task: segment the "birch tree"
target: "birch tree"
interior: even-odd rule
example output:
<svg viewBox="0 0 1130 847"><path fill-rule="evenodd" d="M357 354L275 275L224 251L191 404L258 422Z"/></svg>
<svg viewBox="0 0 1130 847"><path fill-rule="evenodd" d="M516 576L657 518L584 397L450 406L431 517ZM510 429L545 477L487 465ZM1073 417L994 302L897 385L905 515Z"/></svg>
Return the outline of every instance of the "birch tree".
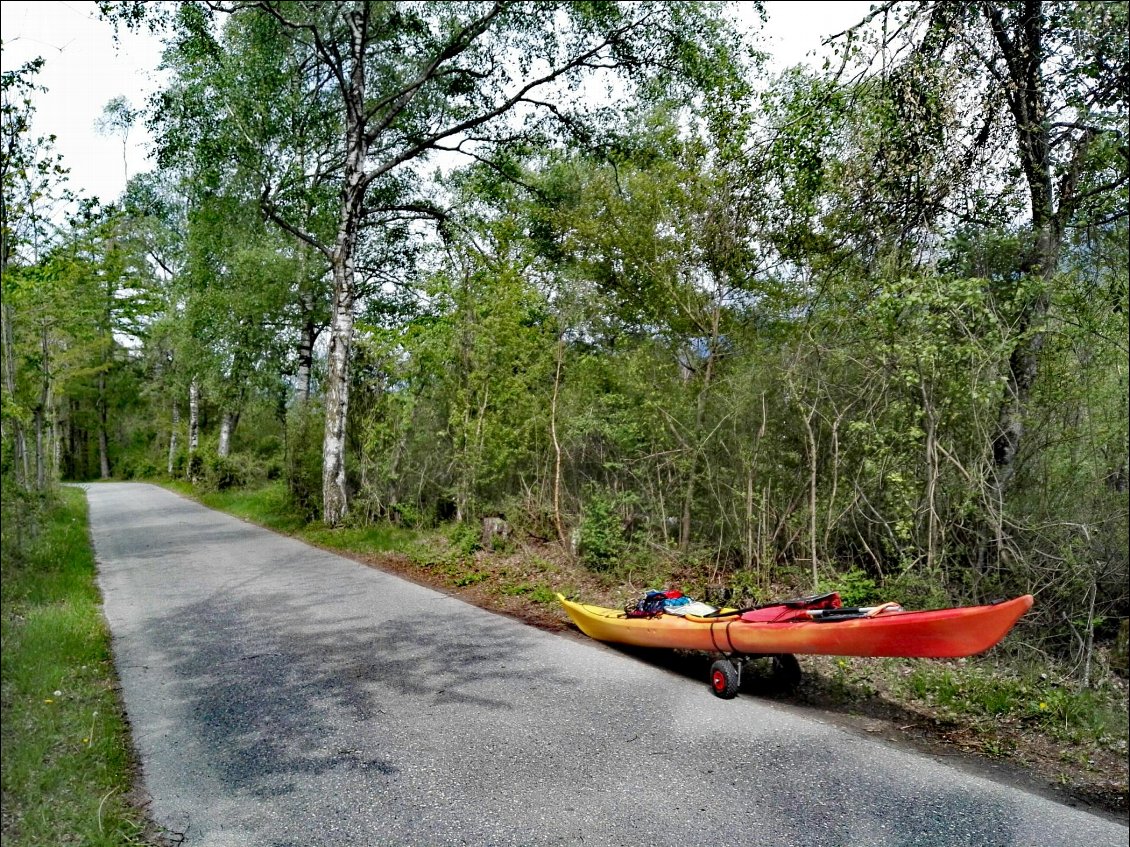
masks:
<svg viewBox="0 0 1130 847"><path fill-rule="evenodd" d="M328 525L340 524L348 509L345 442L349 403L349 362L359 290L358 258L369 236L409 222L443 220L441 200L427 190L427 171L441 153L490 161L506 145L545 139L562 132L593 142L617 114L616 101L651 92L692 87L728 59L733 43L712 6L692 3L529 3L496 2L441 4L342 2L319 3L238 2L209 5L210 10L228 15L224 41L198 17L179 34L195 39L201 50L234 59L254 60L250 52L260 36L285 42L291 61L283 74L257 90L292 96L290 104L305 125L333 127L333 143L305 161L272 158L258 143L256 126L240 127L262 164L260 199L265 214L321 255L331 269L333 291L324 393L323 516ZM305 197L332 187L334 224L329 234L306 226L300 213Z"/></svg>

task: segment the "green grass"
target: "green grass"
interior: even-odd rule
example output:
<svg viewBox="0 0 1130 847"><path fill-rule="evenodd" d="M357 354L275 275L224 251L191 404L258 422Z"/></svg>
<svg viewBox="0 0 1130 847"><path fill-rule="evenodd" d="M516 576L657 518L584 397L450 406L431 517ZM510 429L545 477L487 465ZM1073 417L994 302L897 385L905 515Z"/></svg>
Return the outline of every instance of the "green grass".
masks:
<svg viewBox="0 0 1130 847"><path fill-rule="evenodd" d="M1038 670L1005 672L997 668L987 668L975 663L965 665L921 663L902 682L903 693L936 706L952 714L993 719L1010 719L1038 727L1050 736L1066 741L1107 744L1126 743L1128 718L1125 700L1056 681Z"/></svg>
<svg viewBox="0 0 1130 847"><path fill-rule="evenodd" d="M186 481L160 481L164 486L184 495L198 500L211 508L226 512L283 533L295 533L305 528L307 524L305 517L290 504L285 485L281 483L274 483L261 488L202 492Z"/></svg>
<svg viewBox="0 0 1130 847"><path fill-rule="evenodd" d="M3 593L0 703L3 713L2 736L3 843L9 845L81 844L88 845L147 844L144 816L125 800L132 782L132 757L126 725L115 692L116 679L111 661L109 636L94 581L95 567L87 529L85 496L77 489L64 489L46 511L40 531L22 546L7 545L0 578Z"/></svg>
<svg viewBox="0 0 1130 847"><path fill-rule="evenodd" d="M200 491L187 482L160 481L162 485L197 500L207 506L236 516L278 532L289 534L323 547L362 554L405 550L411 547L417 536L413 531L386 524L330 528L319 522L307 523L305 516L291 505L285 484L281 482L272 483L260 488L234 489L223 491Z"/></svg>

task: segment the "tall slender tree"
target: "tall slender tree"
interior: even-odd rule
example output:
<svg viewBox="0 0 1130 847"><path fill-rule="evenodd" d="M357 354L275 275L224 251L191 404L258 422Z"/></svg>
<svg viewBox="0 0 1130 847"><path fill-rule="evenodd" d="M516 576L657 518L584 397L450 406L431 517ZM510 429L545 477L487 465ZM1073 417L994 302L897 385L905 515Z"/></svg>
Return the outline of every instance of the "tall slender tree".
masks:
<svg viewBox="0 0 1130 847"><path fill-rule="evenodd" d="M266 68L251 61L256 38L285 41L292 63L254 90L256 94L295 95L288 103L307 125L333 126L334 142L298 167L295 159L273 159L256 125L239 126L262 164L260 201L270 218L321 254L332 270L333 292L324 403L323 518L331 525L341 522L348 508L345 444L349 399L349 362L359 290L357 259L368 228L387 231L407 220L442 219L440 204L426 190L424 164L440 153L460 153L488 160L499 147L564 131L591 139L616 111L577 95L586 84L634 86L690 87L729 62L733 43L712 6L694 3L542 3L483 2L454 5L405 4L236 2L212 7L230 14L222 44L199 16L181 15L180 35L194 39L200 52L241 62L245 69ZM311 192L330 185L336 190L335 224L330 235L309 228L299 212ZM224 95L237 98L240 91L228 86Z"/></svg>

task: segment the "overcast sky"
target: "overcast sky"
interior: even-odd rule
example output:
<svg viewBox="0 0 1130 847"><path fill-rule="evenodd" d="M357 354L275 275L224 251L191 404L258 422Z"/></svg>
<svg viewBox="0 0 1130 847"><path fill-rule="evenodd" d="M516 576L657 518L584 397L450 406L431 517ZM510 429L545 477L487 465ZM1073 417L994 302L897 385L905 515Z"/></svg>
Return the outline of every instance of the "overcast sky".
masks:
<svg viewBox="0 0 1130 847"><path fill-rule="evenodd" d="M41 55L46 63L37 80L48 90L36 96L35 134L56 136L56 148L71 171L70 188L85 196L97 196L106 203L117 199L125 184L127 167L130 175L152 168L147 158L149 138L143 126L136 126L130 134L125 165L121 138L101 136L94 127L109 99L124 95L135 108L142 107L159 82L155 72L160 58L160 44L155 37L122 32L119 47L115 47L111 26L99 20L95 2L29 2L2 0L0 7L0 32L4 45L2 63L5 72ZM761 48L773 55L773 68L782 68L805 60L806 54L819 48L821 39L857 22L867 13L870 3L851 0L836 2L771 2L765 4L770 17Z"/></svg>

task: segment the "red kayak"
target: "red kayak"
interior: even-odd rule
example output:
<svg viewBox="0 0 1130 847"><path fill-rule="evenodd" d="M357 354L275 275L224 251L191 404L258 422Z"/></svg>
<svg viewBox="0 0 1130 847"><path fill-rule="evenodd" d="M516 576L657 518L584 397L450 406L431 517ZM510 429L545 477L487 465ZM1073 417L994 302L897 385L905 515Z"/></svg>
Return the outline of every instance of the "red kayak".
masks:
<svg viewBox="0 0 1130 847"><path fill-rule="evenodd" d="M557 595L568 613L583 633L597 640L637 646L711 651L737 655L810 654L869 657L918 657L941 658L965 657L985 651L1002 640L1034 602L1031 594L988 605L921 611L905 611L893 603L865 609L844 609L822 597L815 607L808 601L788 601L750 610L721 611L708 616L661 614L649 617L633 617L620 610L575 603Z"/></svg>

